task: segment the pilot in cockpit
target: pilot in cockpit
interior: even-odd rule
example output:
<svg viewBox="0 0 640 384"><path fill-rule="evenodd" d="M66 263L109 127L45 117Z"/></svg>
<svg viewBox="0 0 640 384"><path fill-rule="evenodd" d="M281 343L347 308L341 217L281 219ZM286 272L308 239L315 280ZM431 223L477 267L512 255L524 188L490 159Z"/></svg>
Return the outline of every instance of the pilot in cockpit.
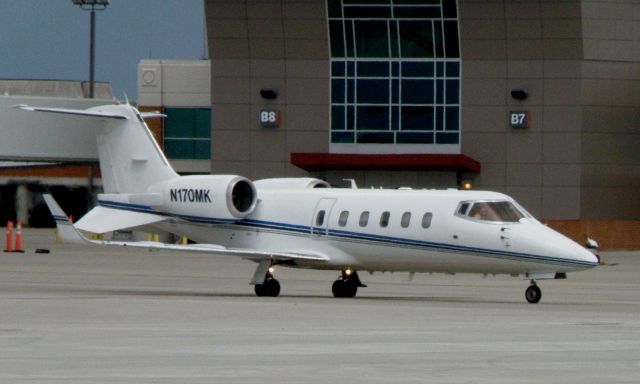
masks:
<svg viewBox="0 0 640 384"><path fill-rule="evenodd" d="M500 221L500 217L496 213L487 203L475 203L469 212L469 216L476 219L480 220L489 221Z"/></svg>

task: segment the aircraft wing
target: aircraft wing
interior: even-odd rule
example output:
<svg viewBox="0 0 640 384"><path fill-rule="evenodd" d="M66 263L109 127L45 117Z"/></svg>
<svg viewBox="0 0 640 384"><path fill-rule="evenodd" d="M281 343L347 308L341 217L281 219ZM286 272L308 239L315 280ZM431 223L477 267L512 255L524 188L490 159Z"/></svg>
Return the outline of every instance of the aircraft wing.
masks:
<svg viewBox="0 0 640 384"><path fill-rule="evenodd" d="M176 251L222 255L238 256L257 261L269 258L279 260L329 261L329 256L320 253L304 251L274 251L247 249L228 248L220 245L212 244L189 244L185 245L177 244L170 244L148 241L134 241L130 242L114 241L92 240L86 238L71 222L52 196L44 193L43 197L57 225L60 237L64 242L83 245L100 245L126 247L141 248L156 250Z"/></svg>
<svg viewBox="0 0 640 384"><path fill-rule="evenodd" d="M90 211L79 220L75 225L76 228L81 230L100 234L117 230L127 229L158 222L165 220L165 217L149 213L142 213L119 210L105 207L97 206Z"/></svg>

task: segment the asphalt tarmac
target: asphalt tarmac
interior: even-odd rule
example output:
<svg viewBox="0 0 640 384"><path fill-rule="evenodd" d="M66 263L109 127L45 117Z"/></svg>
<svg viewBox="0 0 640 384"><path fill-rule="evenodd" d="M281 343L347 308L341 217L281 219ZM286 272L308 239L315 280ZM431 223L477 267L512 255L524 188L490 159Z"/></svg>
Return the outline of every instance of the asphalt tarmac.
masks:
<svg viewBox="0 0 640 384"><path fill-rule="evenodd" d="M605 261L611 265L569 275L567 280L541 281L542 301L535 305L527 304L523 294L528 282L519 278L496 276L419 274L409 281L407 273L360 275L369 288L360 289L355 299L333 299L330 287L338 272L279 269L276 274L283 288L279 298L257 298L248 284L256 265L240 258L139 251L115 255L108 249L74 249L54 244L54 230L25 230L26 254L0 253L0 383L495 383L639 383L640 375L640 252L603 253ZM35 248L51 248L51 254L34 254Z"/></svg>

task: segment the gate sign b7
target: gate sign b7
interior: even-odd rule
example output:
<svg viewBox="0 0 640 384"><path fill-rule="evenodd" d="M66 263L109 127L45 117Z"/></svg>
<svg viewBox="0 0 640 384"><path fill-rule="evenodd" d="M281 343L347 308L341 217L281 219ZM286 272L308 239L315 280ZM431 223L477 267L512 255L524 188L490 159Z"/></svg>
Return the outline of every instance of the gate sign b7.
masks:
<svg viewBox="0 0 640 384"><path fill-rule="evenodd" d="M529 128L531 117L530 111L511 111L509 115L509 120L511 128Z"/></svg>

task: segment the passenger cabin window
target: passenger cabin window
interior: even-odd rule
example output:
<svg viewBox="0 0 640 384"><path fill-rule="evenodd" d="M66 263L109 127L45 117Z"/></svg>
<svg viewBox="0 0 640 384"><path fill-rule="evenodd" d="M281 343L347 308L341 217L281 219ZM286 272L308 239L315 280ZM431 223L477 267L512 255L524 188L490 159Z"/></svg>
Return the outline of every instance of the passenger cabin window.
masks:
<svg viewBox="0 0 640 384"><path fill-rule="evenodd" d="M317 215L316 220L316 226L321 226L324 224L325 214L325 210L320 210Z"/></svg>
<svg viewBox="0 0 640 384"><path fill-rule="evenodd" d="M469 206L468 213L463 213L461 209L458 210L459 215L469 217L476 220L495 222L501 222L512 223L519 222L521 218L528 217L526 213L519 209L516 205L509 201L480 201L476 202L464 203L460 206L467 204Z"/></svg>
<svg viewBox="0 0 640 384"><path fill-rule="evenodd" d="M383 212L380 218L380 226L383 227L387 227L389 223L390 216L390 212L386 211L384 212Z"/></svg>
<svg viewBox="0 0 640 384"><path fill-rule="evenodd" d="M409 227L411 218L411 213L409 212L404 212L401 219L401 226L402 228L406 228Z"/></svg>
<svg viewBox="0 0 640 384"><path fill-rule="evenodd" d="M360 227L364 227L367 226L369 218L369 211L365 211L361 213L359 223Z"/></svg>
<svg viewBox="0 0 640 384"><path fill-rule="evenodd" d="M430 212L428 212L424 214L422 220L422 227L426 229L430 227L432 219L433 214Z"/></svg>
<svg viewBox="0 0 640 384"><path fill-rule="evenodd" d="M339 223L338 221L339 226L344 227L346 226L348 220L349 214L349 212L347 211L342 211L339 217Z"/></svg>

